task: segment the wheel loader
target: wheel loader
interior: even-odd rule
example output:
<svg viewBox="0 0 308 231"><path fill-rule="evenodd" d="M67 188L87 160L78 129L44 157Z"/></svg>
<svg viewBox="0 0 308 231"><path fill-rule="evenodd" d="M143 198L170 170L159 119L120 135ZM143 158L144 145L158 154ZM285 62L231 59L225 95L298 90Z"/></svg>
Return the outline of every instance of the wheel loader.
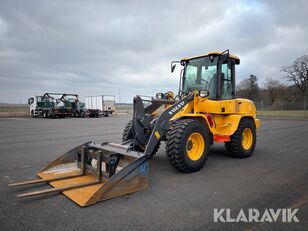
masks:
<svg viewBox="0 0 308 231"><path fill-rule="evenodd" d="M160 93L150 99L144 99L139 96L133 97L133 113L132 120L125 126L121 143L104 142L99 144L89 141L67 152L49 164L37 174L39 178L30 181L11 183L10 186L18 186L45 183L49 183L53 188L21 194L17 197L24 197L54 193L62 193L82 207L94 204L94 203L148 188L148 163L150 158L154 156L159 148L160 143L164 141L166 145L166 154L172 166L181 172L190 173L201 170L207 160L211 145L215 142L224 142L227 153L234 157L241 158L249 157L253 154L256 143L256 131L260 125L260 121L256 117L256 109L254 103L248 99L236 98L235 93L235 67L240 64L240 59L227 50L223 52L213 52L203 55L171 62L172 73L178 63L182 66L179 87L176 97L172 92Z"/></svg>

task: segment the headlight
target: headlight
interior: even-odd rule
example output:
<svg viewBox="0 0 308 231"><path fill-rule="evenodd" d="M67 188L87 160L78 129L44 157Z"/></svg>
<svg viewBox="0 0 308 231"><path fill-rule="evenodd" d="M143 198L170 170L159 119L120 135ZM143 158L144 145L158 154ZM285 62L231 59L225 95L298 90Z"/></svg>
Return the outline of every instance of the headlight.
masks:
<svg viewBox="0 0 308 231"><path fill-rule="evenodd" d="M200 90L199 92L199 96L203 98L204 98L208 97L209 93L209 91L207 90Z"/></svg>
<svg viewBox="0 0 308 231"><path fill-rule="evenodd" d="M157 93L156 96L157 99L161 99L164 98L164 94L162 93Z"/></svg>

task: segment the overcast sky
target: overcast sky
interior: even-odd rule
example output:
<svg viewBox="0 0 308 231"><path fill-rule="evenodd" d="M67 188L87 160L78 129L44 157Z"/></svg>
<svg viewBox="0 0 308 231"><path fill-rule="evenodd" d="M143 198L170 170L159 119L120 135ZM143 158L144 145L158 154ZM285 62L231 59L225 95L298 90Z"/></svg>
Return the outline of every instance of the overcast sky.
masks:
<svg viewBox="0 0 308 231"><path fill-rule="evenodd" d="M19 103L20 99L24 104L31 95L39 95L45 92L62 92L79 94L82 100L85 95L114 94L118 98L120 90L121 102L130 102L135 94L152 95L159 92L177 89L179 79L177 74L170 74L170 61L214 51L222 51L228 49L241 58L241 65L237 67L237 82L254 73L261 81L269 77L281 79L280 66L292 63L297 57L308 53L308 1L193 1L160 1L156 0L150 1L143 0L133 1L45 1L41 0L31 1L0 0L0 102Z"/></svg>

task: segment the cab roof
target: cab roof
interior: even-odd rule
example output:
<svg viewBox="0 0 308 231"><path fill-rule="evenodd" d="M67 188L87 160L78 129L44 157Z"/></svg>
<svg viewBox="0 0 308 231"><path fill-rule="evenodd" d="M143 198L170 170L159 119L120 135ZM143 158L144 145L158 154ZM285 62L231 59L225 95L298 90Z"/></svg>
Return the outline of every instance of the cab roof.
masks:
<svg viewBox="0 0 308 231"><path fill-rule="evenodd" d="M206 57L210 55L215 55L213 56L219 55L223 52L214 51L213 52L209 52L209 53L197 56L195 56L187 58L182 58L181 61L186 61L197 58ZM240 64L240 58L238 56L231 54L229 54L229 57L233 59L235 59L235 63L238 64Z"/></svg>

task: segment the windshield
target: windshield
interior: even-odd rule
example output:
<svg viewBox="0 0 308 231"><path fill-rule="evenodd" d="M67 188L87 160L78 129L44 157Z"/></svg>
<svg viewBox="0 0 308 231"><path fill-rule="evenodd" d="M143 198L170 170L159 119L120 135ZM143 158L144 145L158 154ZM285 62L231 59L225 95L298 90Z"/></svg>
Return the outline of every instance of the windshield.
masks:
<svg viewBox="0 0 308 231"><path fill-rule="evenodd" d="M182 87L183 91L187 93L196 90L208 90L210 95L209 94L209 98L215 98L216 92L216 86L217 80L216 82L217 65L217 61L218 57L216 56L213 60L212 62L209 57L205 57L193 59L189 60L186 64L186 65L183 78L183 83Z"/></svg>

